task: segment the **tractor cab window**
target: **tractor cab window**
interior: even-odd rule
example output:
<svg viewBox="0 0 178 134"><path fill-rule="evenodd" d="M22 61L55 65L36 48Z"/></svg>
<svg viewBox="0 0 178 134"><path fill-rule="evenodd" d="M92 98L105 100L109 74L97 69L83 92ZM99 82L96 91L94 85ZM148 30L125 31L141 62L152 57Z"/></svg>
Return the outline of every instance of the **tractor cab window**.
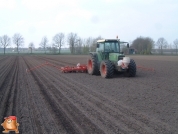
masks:
<svg viewBox="0 0 178 134"><path fill-rule="evenodd" d="M103 52L104 50L104 43L99 43L98 42L96 51L98 51Z"/></svg>
<svg viewBox="0 0 178 134"><path fill-rule="evenodd" d="M120 51L119 49L119 45L118 42L105 42L105 52L116 52L116 53Z"/></svg>

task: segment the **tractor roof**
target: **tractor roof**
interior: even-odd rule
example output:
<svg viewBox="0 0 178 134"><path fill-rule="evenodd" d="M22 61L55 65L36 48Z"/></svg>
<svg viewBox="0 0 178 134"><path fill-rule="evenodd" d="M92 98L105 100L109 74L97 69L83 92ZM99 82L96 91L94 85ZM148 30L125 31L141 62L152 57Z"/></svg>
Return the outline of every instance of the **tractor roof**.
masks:
<svg viewBox="0 0 178 134"><path fill-rule="evenodd" d="M101 40L98 40L97 43L105 42L110 41L108 42L112 41L110 42L115 41L119 41L121 43L127 43L129 42L121 41L119 40L121 39L105 39Z"/></svg>
<svg viewBox="0 0 178 134"><path fill-rule="evenodd" d="M98 40L97 43L101 42L112 41L119 41L119 39L104 39L102 40Z"/></svg>

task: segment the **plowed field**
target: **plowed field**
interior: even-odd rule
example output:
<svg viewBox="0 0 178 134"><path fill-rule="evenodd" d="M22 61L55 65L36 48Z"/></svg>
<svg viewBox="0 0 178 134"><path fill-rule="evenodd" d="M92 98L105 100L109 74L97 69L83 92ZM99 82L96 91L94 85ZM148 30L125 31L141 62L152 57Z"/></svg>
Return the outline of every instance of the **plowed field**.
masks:
<svg viewBox="0 0 178 134"><path fill-rule="evenodd" d="M5 117L12 115L17 116L17 120L20 125L19 128L19 132L23 134L68 134L93 133L100 134L104 133L109 134L128 133L153 134L157 133L164 134L178 133L178 57L172 56L132 56L138 66L143 68L137 68L137 75L133 78L126 77L122 74L114 75L114 78L110 79L104 79L100 76L92 76L85 73L63 73L55 67L42 65L47 62L59 67L67 65L74 66L79 62L85 64L87 60L87 56L34 56L20 55L18 56L0 56L0 123L3 123ZM27 73L25 69L31 69L38 66L38 68L34 69ZM1 125L0 133L4 130Z"/></svg>

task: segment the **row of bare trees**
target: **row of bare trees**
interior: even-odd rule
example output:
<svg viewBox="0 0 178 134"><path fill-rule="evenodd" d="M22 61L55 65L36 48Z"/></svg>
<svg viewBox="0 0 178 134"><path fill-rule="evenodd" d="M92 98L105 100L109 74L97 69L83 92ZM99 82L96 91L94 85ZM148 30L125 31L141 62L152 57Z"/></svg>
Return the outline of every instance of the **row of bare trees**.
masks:
<svg viewBox="0 0 178 134"><path fill-rule="evenodd" d="M67 42L70 47L70 50L72 54L80 54L84 53L85 54L89 52L90 51L95 51L96 47L96 44L97 40L102 39L104 39L100 36L99 36L95 38L90 37L86 38L83 38L83 39L79 37L76 33L70 33L69 35L68 33Z"/></svg>
<svg viewBox="0 0 178 134"><path fill-rule="evenodd" d="M6 48L11 45L11 39L8 35L4 35L0 37L0 47L1 45L4 49L4 55L6 52ZM17 52L19 53L19 46L22 46L24 42L24 38L18 33L14 34L15 35L11 38L14 40L12 40L14 44L15 44L17 48Z"/></svg>
<svg viewBox="0 0 178 134"><path fill-rule="evenodd" d="M49 47L53 49L54 53L58 47L58 52L60 55L61 49L61 47L64 45L65 37L64 33L57 33L53 38L53 44L52 42L51 47L48 43L49 41L46 36L43 37L40 43L40 45L44 50L46 55L47 48L49 48Z"/></svg>
<svg viewBox="0 0 178 134"><path fill-rule="evenodd" d="M46 55L47 47L48 49L50 48L55 54L57 50L60 55L61 52L61 47L65 44L67 44L69 47L72 54L86 54L90 51L95 51L96 47L96 41L100 39L102 39L102 37L100 36L96 38L89 37L87 38L82 38L77 35L77 33L72 33L71 31L66 37L64 33L57 33L52 39L52 43L49 43L49 41L47 37L45 35L42 39L39 45L42 47ZM138 37L131 43L131 47L133 47L139 55L140 54L151 54L151 51L154 47L155 46L160 49L160 54L163 54L163 49L168 48L168 46L172 46L171 44L167 44L169 43L162 37L157 40L157 42L156 42L152 39L149 37ZM16 46L18 54L19 52L19 47L23 45L24 43L24 39L21 34L17 33L12 37L13 44L14 43ZM0 47L1 45L4 49L4 55L7 47L11 45L11 39L9 36L5 35L2 35L4 36L0 36ZM176 55L178 52L178 39L175 39L173 43L176 50ZM28 47L31 51L31 54L34 47L35 47L33 42L30 42ZM126 46L125 48L121 51L126 51Z"/></svg>
<svg viewBox="0 0 178 134"><path fill-rule="evenodd" d="M163 54L163 49L172 48L172 44L168 44L168 42L166 41L167 40L162 37L160 38L159 38L156 44L160 50L160 54ZM174 45L175 50L176 48L176 55L178 53L178 49L177 51L178 45L178 39L175 39L173 43Z"/></svg>
<svg viewBox="0 0 178 134"><path fill-rule="evenodd" d="M163 49L165 49L172 48L172 45L173 44L168 44L168 43L165 38L162 37L157 40L157 42L154 42L154 40L148 37L140 37L136 38L131 44L131 47L135 48L138 54L151 54L151 52L154 47L159 49L160 50L160 54L163 54ZM175 39L173 43L174 44L173 48L175 48L176 50L176 55L178 51L178 49L177 51L178 47L178 39Z"/></svg>
<svg viewBox="0 0 178 134"><path fill-rule="evenodd" d="M61 52L61 48L66 42L69 47L72 55L73 54L86 54L90 51L94 51L96 48L96 42L98 39L102 39L102 37L98 36L100 37L94 38L90 37L85 39L83 39L76 34L78 33L72 33L72 32L67 35L67 38L65 38L65 34L63 33L58 33L54 36L52 40L53 40L52 44L51 45L47 42L49 42L46 36L43 37L41 41L40 45L44 50L46 54L46 52L47 48L53 51L54 54L57 48L58 50L59 55Z"/></svg>

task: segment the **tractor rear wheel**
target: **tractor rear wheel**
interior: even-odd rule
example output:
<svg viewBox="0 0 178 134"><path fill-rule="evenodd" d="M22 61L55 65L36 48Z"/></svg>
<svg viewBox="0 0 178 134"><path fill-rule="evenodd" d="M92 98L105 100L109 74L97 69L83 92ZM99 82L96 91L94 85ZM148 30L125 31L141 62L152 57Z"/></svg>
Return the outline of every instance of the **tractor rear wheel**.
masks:
<svg viewBox="0 0 178 134"><path fill-rule="evenodd" d="M130 77L135 77L136 73L136 64L133 59L131 59L129 65L128 64L127 76Z"/></svg>
<svg viewBox="0 0 178 134"><path fill-rule="evenodd" d="M96 55L91 55L88 60L87 64L87 68L88 74L93 75L98 75L99 73L98 65L97 64L97 59Z"/></svg>
<svg viewBox="0 0 178 134"><path fill-rule="evenodd" d="M102 61L100 65L100 73L103 78L112 78L114 73L114 67L112 62L108 60L104 60L106 61Z"/></svg>

